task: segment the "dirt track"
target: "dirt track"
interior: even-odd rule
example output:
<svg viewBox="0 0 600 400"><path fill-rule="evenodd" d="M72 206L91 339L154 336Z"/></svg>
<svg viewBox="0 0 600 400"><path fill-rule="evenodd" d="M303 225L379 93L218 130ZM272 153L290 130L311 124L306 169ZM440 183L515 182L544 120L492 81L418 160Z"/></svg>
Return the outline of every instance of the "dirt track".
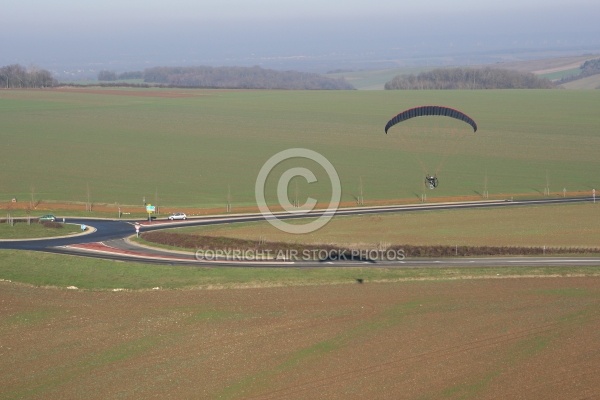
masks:
<svg viewBox="0 0 600 400"><path fill-rule="evenodd" d="M33 212L52 211L68 215L68 211L86 211L86 203L50 201L37 201ZM93 203L92 208L94 212L110 214L111 219L120 208L123 213L134 214L138 216L146 214L145 206L141 205L121 205L106 203ZM160 217L165 217L174 212L184 212L189 215L212 215L225 213L225 208L196 208L164 205L160 207L161 212ZM417 204L418 199L406 199L376 200L365 202L364 206L386 206L410 204ZM473 195L471 196L437 197L428 199L430 203L473 201L483 200L481 196ZM0 210L25 210L32 209L29 201L13 202L0 202ZM575 191L571 192L550 193L550 197L574 197L591 196L590 192ZM490 196L488 200L503 200L528 196L522 193L507 193ZM258 207L235 207L235 213L259 213ZM341 202L339 207L356 207L355 202ZM330 204L317 204L316 208L327 208ZM282 211L282 207L273 207L271 211Z"/></svg>
<svg viewBox="0 0 600 400"><path fill-rule="evenodd" d="M528 278L327 286L243 289L128 292L85 292L73 290L39 289L0 281L0 373L2 377L1 398L324 398L404 398L545 399L590 398L600 395L600 333L600 278Z"/></svg>

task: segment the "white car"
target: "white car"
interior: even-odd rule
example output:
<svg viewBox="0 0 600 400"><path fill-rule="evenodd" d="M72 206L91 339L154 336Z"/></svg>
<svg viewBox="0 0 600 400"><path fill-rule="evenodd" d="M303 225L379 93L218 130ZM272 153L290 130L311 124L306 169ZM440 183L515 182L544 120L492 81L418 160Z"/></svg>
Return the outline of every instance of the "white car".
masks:
<svg viewBox="0 0 600 400"><path fill-rule="evenodd" d="M168 218L170 220L186 220L187 218L186 214L181 212L171 214Z"/></svg>

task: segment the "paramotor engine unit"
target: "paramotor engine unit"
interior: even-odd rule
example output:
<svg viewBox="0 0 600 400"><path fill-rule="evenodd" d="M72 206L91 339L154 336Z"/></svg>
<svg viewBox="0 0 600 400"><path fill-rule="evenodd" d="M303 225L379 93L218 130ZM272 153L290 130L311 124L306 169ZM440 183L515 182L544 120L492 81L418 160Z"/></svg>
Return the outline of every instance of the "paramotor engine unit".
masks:
<svg viewBox="0 0 600 400"><path fill-rule="evenodd" d="M425 179L427 186L428 184L429 189L435 189L438 185L438 180L436 176L427 175Z"/></svg>

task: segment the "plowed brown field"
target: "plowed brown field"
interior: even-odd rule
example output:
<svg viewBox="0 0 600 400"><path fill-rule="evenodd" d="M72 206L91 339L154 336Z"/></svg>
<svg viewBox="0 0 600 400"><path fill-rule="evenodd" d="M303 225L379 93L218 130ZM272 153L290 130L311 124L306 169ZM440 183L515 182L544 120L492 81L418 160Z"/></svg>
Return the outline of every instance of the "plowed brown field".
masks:
<svg viewBox="0 0 600 400"><path fill-rule="evenodd" d="M394 399L554 399L599 398L600 389L600 278L565 278L476 279L466 280L242 289L118 292L100 292L31 287L0 281L0 398L127 398Z"/></svg>

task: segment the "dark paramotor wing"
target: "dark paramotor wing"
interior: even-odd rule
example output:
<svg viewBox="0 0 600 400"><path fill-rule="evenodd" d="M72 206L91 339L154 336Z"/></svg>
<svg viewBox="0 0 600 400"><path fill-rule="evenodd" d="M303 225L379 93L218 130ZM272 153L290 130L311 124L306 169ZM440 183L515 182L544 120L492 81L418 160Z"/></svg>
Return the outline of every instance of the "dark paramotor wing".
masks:
<svg viewBox="0 0 600 400"><path fill-rule="evenodd" d="M398 123L414 117L427 116L444 116L457 119L469 124L476 133L477 129L477 125L473 119L458 110L442 106L421 106L419 107L413 108L403 111L388 121L385 127L386 134L391 127Z"/></svg>

